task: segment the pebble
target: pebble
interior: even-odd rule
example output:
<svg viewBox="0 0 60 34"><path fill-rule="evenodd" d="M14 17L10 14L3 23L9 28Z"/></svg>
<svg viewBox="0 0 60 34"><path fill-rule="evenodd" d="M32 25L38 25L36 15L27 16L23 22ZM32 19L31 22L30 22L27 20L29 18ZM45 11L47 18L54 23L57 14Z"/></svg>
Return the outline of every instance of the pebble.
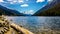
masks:
<svg viewBox="0 0 60 34"><path fill-rule="evenodd" d="M4 34L4 30L1 30L2 34Z"/></svg>
<svg viewBox="0 0 60 34"><path fill-rule="evenodd" d="M1 22L0 24L0 28L2 26Z"/></svg>
<svg viewBox="0 0 60 34"><path fill-rule="evenodd" d="M6 27L3 28L8 31L9 29Z"/></svg>
<svg viewBox="0 0 60 34"><path fill-rule="evenodd" d="M0 34L2 34L3 33L1 29L0 32Z"/></svg>
<svg viewBox="0 0 60 34"><path fill-rule="evenodd" d="M0 28L1 26L0 33L1 34L3 34L7 32L8 30L9 32L9 24L8 20L7 20L3 17L0 18L0 20L3 22L0 22Z"/></svg>
<svg viewBox="0 0 60 34"><path fill-rule="evenodd" d="M6 32L8 31L4 29L5 34Z"/></svg>

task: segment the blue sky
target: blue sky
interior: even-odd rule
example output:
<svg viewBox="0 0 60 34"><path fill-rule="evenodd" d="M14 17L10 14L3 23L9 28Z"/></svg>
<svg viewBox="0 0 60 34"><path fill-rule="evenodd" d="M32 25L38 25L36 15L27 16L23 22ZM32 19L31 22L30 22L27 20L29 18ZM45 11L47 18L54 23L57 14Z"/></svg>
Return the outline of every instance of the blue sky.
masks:
<svg viewBox="0 0 60 34"><path fill-rule="evenodd" d="M27 14L31 14L31 15L35 13L37 11L45 6L47 5L45 4L47 4L51 1L53 0L0 0L0 4L11 9L13 9L19 11L21 13Z"/></svg>

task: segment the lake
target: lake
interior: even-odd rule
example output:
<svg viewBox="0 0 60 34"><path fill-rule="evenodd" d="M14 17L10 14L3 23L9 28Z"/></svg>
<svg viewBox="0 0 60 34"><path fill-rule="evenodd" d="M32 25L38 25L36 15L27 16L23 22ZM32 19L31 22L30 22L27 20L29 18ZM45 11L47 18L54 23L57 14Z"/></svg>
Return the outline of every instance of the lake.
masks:
<svg viewBox="0 0 60 34"><path fill-rule="evenodd" d="M24 27L25 28L33 32L34 33L38 33L36 32L40 33L39 32L44 29L48 29L57 30L58 31L59 30L60 32L60 17L40 17L32 16L26 17L28 16L24 17L20 16L19 17L18 16L14 17L7 17L10 21L12 18L12 22L13 22Z"/></svg>

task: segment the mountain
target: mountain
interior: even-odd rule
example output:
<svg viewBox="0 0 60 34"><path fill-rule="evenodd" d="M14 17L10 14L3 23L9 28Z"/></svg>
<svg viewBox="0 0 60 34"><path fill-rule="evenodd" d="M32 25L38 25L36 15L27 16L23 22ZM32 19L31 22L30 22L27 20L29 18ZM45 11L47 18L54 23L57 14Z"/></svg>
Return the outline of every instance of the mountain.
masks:
<svg viewBox="0 0 60 34"><path fill-rule="evenodd" d="M49 4L48 4L44 7L36 12L33 16L60 16L60 0L54 0Z"/></svg>
<svg viewBox="0 0 60 34"><path fill-rule="evenodd" d="M11 16L20 16L25 15L15 10L9 9L1 5L0 6L0 15L4 15Z"/></svg>

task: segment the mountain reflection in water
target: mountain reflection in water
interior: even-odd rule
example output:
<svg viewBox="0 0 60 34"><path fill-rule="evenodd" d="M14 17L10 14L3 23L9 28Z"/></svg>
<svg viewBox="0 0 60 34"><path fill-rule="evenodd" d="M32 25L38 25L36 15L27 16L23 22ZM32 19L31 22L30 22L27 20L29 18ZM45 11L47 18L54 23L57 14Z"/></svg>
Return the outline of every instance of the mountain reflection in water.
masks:
<svg viewBox="0 0 60 34"><path fill-rule="evenodd" d="M29 30L35 33L39 32L37 33L39 34L40 31L44 29L42 28L46 29L50 29L56 31L60 31L60 17L23 17L19 16L21 17L8 17L9 21L11 18L13 21L14 22L19 25L20 25Z"/></svg>

